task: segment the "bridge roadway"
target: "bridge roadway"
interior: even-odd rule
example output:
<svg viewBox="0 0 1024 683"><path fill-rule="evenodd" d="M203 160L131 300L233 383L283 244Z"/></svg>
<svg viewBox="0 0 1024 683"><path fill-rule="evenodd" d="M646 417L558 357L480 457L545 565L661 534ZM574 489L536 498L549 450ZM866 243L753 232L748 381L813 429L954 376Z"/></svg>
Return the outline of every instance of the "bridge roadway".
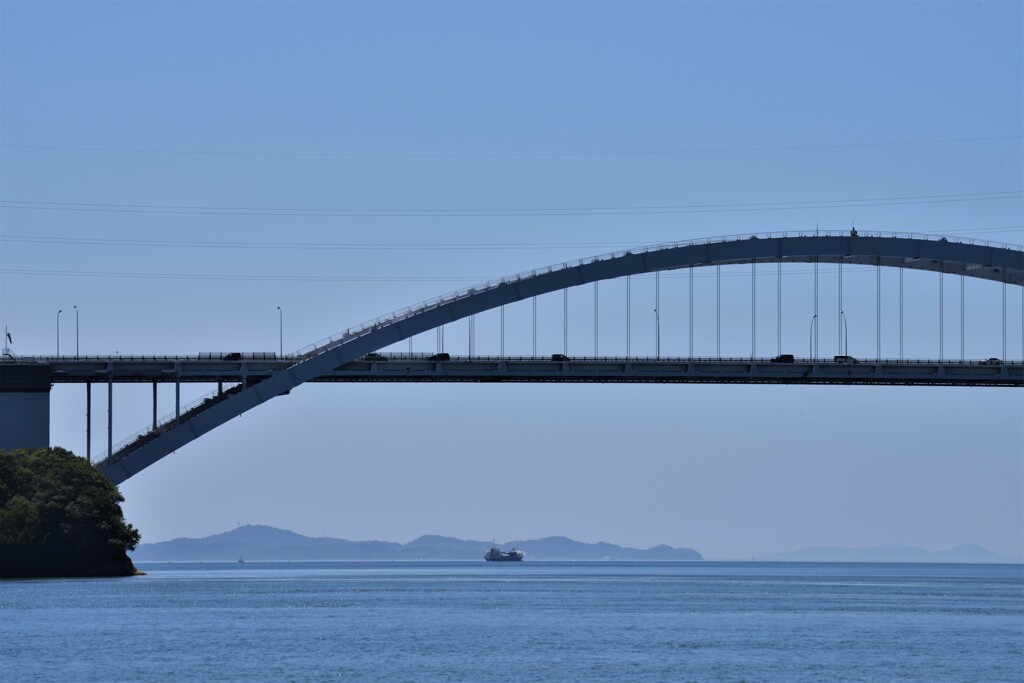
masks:
<svg viewBox="0 0 1024 683"><path fill-rule="evenodd" d="M318 382L594 382L836 384L1024 387L1024 362L990 360L860 360L843 362L830 359L795 358L792 362L777 362L770 358L714 358L530 357L449 357L446 361L430 354L372 354L344 364L312 380ZM248 354L229 360L234 354L217 357L207 353L207 357L91 358L80 359L35 357L0 364L3 374L19 369L37 373L49 373L50 383L209 383L253 385L294 364L294 359L278 359L272 354Z"/></svg>

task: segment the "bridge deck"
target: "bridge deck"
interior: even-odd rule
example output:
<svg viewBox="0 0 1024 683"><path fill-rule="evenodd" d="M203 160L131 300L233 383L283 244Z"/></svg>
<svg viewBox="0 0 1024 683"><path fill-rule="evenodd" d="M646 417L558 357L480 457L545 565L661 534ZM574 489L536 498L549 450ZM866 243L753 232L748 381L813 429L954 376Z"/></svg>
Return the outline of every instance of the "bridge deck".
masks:
<svg viewBox="0 0 1024 683"><path fill-rule="evenodd" d="M861 360L854 362L798 358L791 362L775 362L770 358L658 358L457 357L438 361L425 354L376 354L345 364L312 381L325 382L621 382L928 385L951 386L1024 386L1024 363L995 361ZM7 375L17 368L48 366L53 383L243 383L254 384L289 366L292 361L273 358L226 360L222 358L160 358L20 359L0 364L0 373Z"/></svg>

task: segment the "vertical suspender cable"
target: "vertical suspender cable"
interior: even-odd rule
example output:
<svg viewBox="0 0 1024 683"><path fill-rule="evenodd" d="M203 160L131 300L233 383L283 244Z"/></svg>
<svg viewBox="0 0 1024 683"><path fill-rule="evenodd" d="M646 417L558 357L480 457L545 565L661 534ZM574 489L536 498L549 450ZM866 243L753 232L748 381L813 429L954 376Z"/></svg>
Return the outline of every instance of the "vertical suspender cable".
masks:
<svg viewBox="0 0 1024 683"><path fill-rule="evenodd" d="M939 281L939 360L941 363L944 359L943 333L944 323L944 275L942 269L944 263L940 260Z"/></svg>
<svg viewBox="0 0 1024 683"><path fill-rule="evenodd" d="M876 259L876 361L880 360L881 356L881 267L880 262L881 256Z"/></svg>
<svg viewBox="0 0 1024 683"><path fill-rule="evenodd" d="M626 313L626 355L629 359L631 351L631 296L631 276L627 275L626 282L626 304L627 308Z"/></svg>
<svg viewBox="0 0 1024 683"><path fill-rule="evenodd" d="M563 290L563 354L568 356L568 290L567 288Z"/></svg>
<svg viewBox="0 0 1024 683"><path fill-rule="evenodd" d="M812 319L814 328L813 349L813 354L814 358L818 358L818 323L817 325L819 310L819 291L818 284L819 268L818 257L815 255L814 266L814 314Z"/></svg>
<svg viewBox="0 0 1024 683"><path fill-rule="evenodd" d="M843 264L841 260L838 265L838 311L837 315L838 325L838 348L837 355L843 355L843 317L844 313L843 308Z"/></svg>
<svg viewBox="0 0 1024 683"><path fill-rule="evenodd" d="M500 356L505 357L505 305L502 305L500 309Z"/></svg>
<svg viewBox="0 0 1024 683"><path fill-rule="evenodd" d="M655 337L656 353L656 358L660 358L660 271L655 271L655 311L656 333Z"/></svg>
<svg viewBox="0 0 1024 683"><path fill-rule="evenodd" d="M721 277L721 266L716 264L716 357L721 358L720 337L720 317L721 303L720 287Z"/></svg>
<svg viewBox="0 0 1024 683"><path fill-rule="evenodd" d="M595 280L594 287L594 353L595 359L599 354L599 346L598 342L599 338L599 282Z"/></svg>
<svg viewBox="0 0 1024 683"><path fill-rule="evenodd" d="M904 286L904 270L902 266L899 269L899 358L902 362L904 355Z"/></svg>
<svg viewBox="0 0 1024 683"><path fill-rule="evenodd" d="M960 323L961 331L960 340L961 362L963 362L965 358L965 307L964 303L965 287L965 276L961 274L960 281Z"/></svg>
<svg viewBox="0 0 1024 683"><path fill-rule="evenodd" d="M782 263L780 260L777 265L777 349L778 347L777 355L781 355L782 343Z"/></svg>
<svg viewBox="0 0 1024 683"><path fill-rule="evenodd" d="M692 359L694 355L693 343L694 333L693 306L694 294L693 290L694 280L694 270L692 266L689 270L689 354Z"/></svg>
<svg viewBox="0 0 1024 683"><path fill-rule="evenodd" d="M533 296L533 323L532 328L533 332L532 349L532 356L537 357L537 297Z"/></svg>
<svg viewBox="0 0 1024 683"><path fill-rule="evenodd" d="M1007 290L1005 278L1005 272L1002 284L1002 354L1001 359L1005 361L1007 358L1007 296L1006 294Z"/></svg>
<svg viewBox="0 0 1024 683"><path fill-rule="evenodd" d="M751 359L756 358L756 260L752 258L752 265L751 294L752 308L751 306L752 320L752 336Z"/></svg>

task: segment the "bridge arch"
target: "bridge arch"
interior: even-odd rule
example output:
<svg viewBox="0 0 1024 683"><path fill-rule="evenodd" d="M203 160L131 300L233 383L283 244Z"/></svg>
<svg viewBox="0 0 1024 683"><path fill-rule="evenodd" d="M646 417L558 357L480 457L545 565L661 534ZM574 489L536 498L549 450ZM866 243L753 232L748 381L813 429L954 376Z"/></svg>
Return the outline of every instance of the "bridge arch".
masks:
<svg viewBox="0 0 1024 683"><path fill-rule="evenodd" d="M775 233L720 237L644 247L556 265L484 283L414 305L347 330L304 349L293 356L295 363L256 384L241 389L178 425L158 425L156 436L137 445L131 444L99 461L96 466L118 484L207 432L261 404L364 355L438 327L495 308L570 287L656 271L748 263L841 263L882 266L960 275L1024 286L1024 251L1020 247L932 236L878 233L851 233Z"/></svg>

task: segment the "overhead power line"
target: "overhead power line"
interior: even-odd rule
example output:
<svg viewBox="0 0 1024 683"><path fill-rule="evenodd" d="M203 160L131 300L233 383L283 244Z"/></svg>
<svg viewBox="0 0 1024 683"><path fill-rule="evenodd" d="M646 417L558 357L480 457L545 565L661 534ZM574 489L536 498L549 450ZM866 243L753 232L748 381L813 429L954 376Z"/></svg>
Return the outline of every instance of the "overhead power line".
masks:
<svg viewBox="0 0 1024 683"><path fill-rule="evenodd" d="M48 236L16 235L2 235L0 242L60 245L140 247L157 248L205 248L292 250L432 250L440 251L477 250L488 251L587 248L623 248L648 244L643 241L619 242L556 242L534 243L338 243L292 242L214 241L188 240L154 240Z"/></svg>
<svg viewBox="0 0 1024 683"><path fill-rule="evenodd" d="M214 280L288 282L307 283L435 283L458 282L485 282L490 278L469 278L469 276L419 275L301 275L235 274L190 272L126 272L111 270L49 270L25 268L2 268L0 274L8 275L30 275L63 276L67 278L127 278L135 280Z"/></svg>
<svg viewBox="0 0 1024 683"><path fill-rule="evenodd" d="M124 238L97 238L76 236L0 235L0 242L27 244L122 247L201 249L304 250L334 250L373 251L411 250L458 251L463 250L486 251L592 248L620 249L657 243L658 240L615 241L597 242L544 242L496 243L478 242L448 243L438 242L428 243L414 242L392 243L325 242L274 242L207 240L171 240ZM1021 232L1024 228L1024 224L1017 225L949 230L929 230L930 234L955 236L963 234ZM871 226L871 229L888 229Z"/></svg>
<svg viewBox="0 0 1024 683"><path fill-rule="evenodd" d="M883 147L979 142L1022 139L1024 135L1012 135L850 143L801 145L689 148L656 150L609 150L585 151L517 152L310 152L257 150L249 151L83 146L12 144L0 145L4 149L142 154L224 156L235 157L360 158L527 158L619 156L663 156L693 154L795 151Z"/></svg>
<svg viewBox="0 0 1024 683"><path fill-rule="evenodd" d="M89 203L2 199L0 205L3 209L94 212L201 215L316 217L483 217L613 215L625 215L794 210L839 208L1019 199L1024 197L1024 189L992 192L900 196L823 200L797 200L782 202L756 202L705 204L515 208L447 208L433 209L337 208L255 207Z"/></svg>

